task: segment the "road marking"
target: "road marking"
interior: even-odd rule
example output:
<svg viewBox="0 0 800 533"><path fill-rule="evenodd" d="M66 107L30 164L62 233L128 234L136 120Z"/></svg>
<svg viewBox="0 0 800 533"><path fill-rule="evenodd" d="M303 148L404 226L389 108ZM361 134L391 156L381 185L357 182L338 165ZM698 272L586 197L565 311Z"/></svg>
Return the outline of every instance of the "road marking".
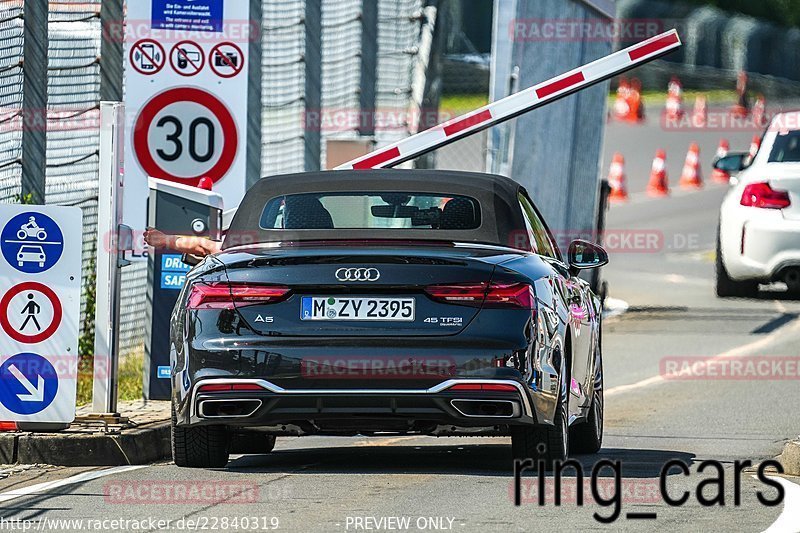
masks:
<svg viewBox="0 0 800 533"><path fill-rule="evenodd" d="M630 307L627 301L610 297L606 297L605 301L604 301L603 318L607 319L624 314Z"/></svg>
<svg viewBox="0 0 800 533"><path fill-rule="evenodd" d="M762 533L794 533L800 530L800 486L784 478L775 476L766 476L770 479L777 481L784 487L785 493L783 504L783 510L779 516L771 526Z"/></svg>
<svg viewBox="0 0 800 533"><path fill-rule="evenodd" d="M22 497L39 493L43 493L59 487L85 482L115 474L139 469L146 468L151 465L128 465L126 466L114 467L102 470L85 472L66 478L37 484L8 491L0 494L0 503L2 503Z"/></svg>
<svg viewBox="0 0 800 533"><path fill-rule="evenodd" d="M739 346L711 357L703 359L698 358L698 362L712 363L719 360L743 357L751 353L769 345L785 332L784 330L787 326L783 328L779 328L765 337L747 344ZM668 381L661 375L656 375L631 384L617 386L607 389L604 393L605 397L640 389ZM795 320L795 325L789 328L792 331L800 329L800 322Z"/></svg>
<svg viewBox="0 0 800 533"><path fill-rule="evenodd" d="M402 436L404 437L386 438L382 438L379 440L368 440L358 441L354 443L354 446L359 447L387 446L390 446L404 441L417 439L421 436Z"/></svg>

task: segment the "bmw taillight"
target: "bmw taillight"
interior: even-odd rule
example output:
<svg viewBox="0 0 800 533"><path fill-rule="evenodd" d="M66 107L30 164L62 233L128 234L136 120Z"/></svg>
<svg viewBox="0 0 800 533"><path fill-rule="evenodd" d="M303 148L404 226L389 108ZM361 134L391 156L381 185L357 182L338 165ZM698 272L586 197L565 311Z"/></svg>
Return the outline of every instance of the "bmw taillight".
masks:
<svg viewBox="0 0 800 533"><path fill-rule="evenodd" d="M217 283L196 283L192 285L187 307L191 309L231 309L244 306L269 304L281 302L289 297L291 290L287 286L265 285L256 285L248 284L215 282Z"/></svg>
<svg viewBox="0 0 800 533"><path fill-rule="evenodd" d="M500 308L511 308L534 309L534 298L532 286L524 283L484 283L439 285L429 286L425 288L426 293L435 300L453 304L477 307Z"/></svg>
<svg viewBox="0 0 800 533"><path fill-rule="evenodd" d="M749 184L745 186L740 203L743 206L771 209L782 209L791 206L789 194L787 191L772 189L768 182L759 182Z"/></svg>

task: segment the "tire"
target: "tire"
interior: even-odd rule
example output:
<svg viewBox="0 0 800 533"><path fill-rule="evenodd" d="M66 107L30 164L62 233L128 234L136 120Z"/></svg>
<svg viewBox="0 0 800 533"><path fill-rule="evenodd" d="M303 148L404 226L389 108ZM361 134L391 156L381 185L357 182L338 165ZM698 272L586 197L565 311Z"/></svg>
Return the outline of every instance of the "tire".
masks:
<svg viewBox="0 0 800 533"><path fill-rule="evenodd" d="M192 468L222 468L228 463L230 438L226 426L215 426L181 427L177 426L177 416L173 405L171 421L171 443L173 460L176 466Z"/></svg>
<svg viewBox="0 0 800 533"><path fill-rule="evenodd" d="M720 237L719 231L717 235L716 256L716 292L717 296L722 298L727 297L755 297L758 293L758 282L752 281L737 281L730 278L722 260Z"/></svg>
<svg viewBox="0 0 800 533"><path fill-rule="evenodd" d="M511 426L512 452L515 459L533 459L534 465L538 467L539 463L543 461L545 470L552 470L555 461L563 462L567 459L569 447L569 437L567 409L565 398L568 393L562 385L556 407L553 426ZM569 376L565 376L565 383L569 381Z"/></svg>
<svg viewBox="0 0 800 533"><path fill-rule="evenodd" d="M589 413L586 420L571 427L569 436L570 454L596 454L602 447L604 420L604 394L602 352L602 344L598 347L599 353L596 359L592 402L589 408Z"/></svg>

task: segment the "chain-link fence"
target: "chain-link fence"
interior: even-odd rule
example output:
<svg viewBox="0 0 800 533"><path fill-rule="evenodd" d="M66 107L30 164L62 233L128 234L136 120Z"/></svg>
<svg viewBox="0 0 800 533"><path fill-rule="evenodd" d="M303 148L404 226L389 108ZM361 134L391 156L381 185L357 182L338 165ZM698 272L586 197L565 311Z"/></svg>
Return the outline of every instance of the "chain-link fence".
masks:
<svg viewBox="0 0 800 533"><path fill-rule="evenodd" d="M101 24L100 17L101 1L50 0L49 13L46 203L81 206L84 214L84 281L93 269L96 250L99 126ZM302 171L305 165L305 82L306 34L304 1L263 0L262 41L262 173L268 175ZM0 203L20 202L23 88L24 0L4 0L0 2ZM418 55L422 0L378 0L378 33L377 108L403 116L409 109L413 68ZM322 0L322 109L351 111L359 109L361 49L361 3L374 0ZM146 265L139 263L123 270L121 332L121 349L124 354L141 350L144 341L146 298ZM377 124L375 137L379 144L392 141L408 134L408 120L401 123ZM327 137L356 136L356 128L322 128L322 151Z"/></svg>

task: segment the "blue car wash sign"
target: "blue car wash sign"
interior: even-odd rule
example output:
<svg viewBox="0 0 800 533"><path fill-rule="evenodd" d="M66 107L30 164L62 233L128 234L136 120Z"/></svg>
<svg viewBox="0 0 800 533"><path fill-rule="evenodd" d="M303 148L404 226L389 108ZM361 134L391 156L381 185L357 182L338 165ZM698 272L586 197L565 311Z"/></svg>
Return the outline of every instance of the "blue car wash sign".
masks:
<svg viewBox="0 0 800 533"><path fill-rule="evenodd" d="M76 404L83 239L82 209L74 207L0 204L0 310L0 420L19 422L67 423L74 421Z"/></svg>
<svg viewBox="0 0 800 533"><path fill-rule="evenodd" d="M190 270L190 266L184 263L181 259L181 255L166 254L162 255L161 270L161 288L169 290L180 290L185 283L186 273Z"/></svg>
<svg viewBox="0 0 800 533"><path fill-rule="evenodd" d="M223 0L152 0L152 29L159 29L197 32L223 32Z"/></svg>

